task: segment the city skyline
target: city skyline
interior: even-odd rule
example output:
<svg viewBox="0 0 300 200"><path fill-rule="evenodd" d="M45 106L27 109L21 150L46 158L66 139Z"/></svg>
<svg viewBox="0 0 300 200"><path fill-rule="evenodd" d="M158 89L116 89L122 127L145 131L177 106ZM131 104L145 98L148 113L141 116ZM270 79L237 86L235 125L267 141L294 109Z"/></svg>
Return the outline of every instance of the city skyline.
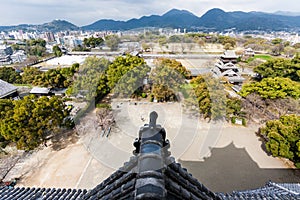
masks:
<svg viewBox="0 0 300 200"><path fill-rule="evenodd" d="M52 0L46 0L42 1L38 0L30 0L26 1L16 0L7 0L1 2L0 13L0 26L24 24L39 24L49 22L56 19L66 20L78 26L82 26L90 24L101 19L128 20L134 18L139 18L143 16L156 15L161 15L174 8L177 9L187 10L200 17L212 8L219 8L225 11L242 11L246 12L255 11L267 12L272 13L278 11L298 12L300 10L300 6L296 0L278 1L265 0L267 1L249 0L244 1L238 0L223 0L222 2L215 0L186 0L188 1L173 0L170 4L170 1L146 0L135 1L131 0L68 0L64 1Z"/></svg>

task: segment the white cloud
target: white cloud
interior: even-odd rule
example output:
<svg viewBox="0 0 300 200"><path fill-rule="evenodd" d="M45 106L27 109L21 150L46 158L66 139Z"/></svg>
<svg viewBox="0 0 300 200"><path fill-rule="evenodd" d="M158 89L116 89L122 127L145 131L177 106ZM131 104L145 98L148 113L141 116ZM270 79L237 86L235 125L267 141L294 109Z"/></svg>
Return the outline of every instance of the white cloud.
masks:
<svg viewBox="0 0 300 200"><path fill-rule="evenodd" d="M77 25L86 25L100 19L107 18L121 20L127 20L131 18L138 18L144 15L158 14L160 15L173 8L188 10L197 15L200 16L208 10L212 8L220 8L226 11L232 11L236 10L243 11L259 11L274 12L279 10L296 12L300 10L300 6L297 0L288 0L284 1L278 0L266 0L262 1L256 0L177 0L166 1L162 0L42 0L2 0L0 10L0 25L5 25L25 23L42 23L51 21L54 19L65 19Z"/></svg>

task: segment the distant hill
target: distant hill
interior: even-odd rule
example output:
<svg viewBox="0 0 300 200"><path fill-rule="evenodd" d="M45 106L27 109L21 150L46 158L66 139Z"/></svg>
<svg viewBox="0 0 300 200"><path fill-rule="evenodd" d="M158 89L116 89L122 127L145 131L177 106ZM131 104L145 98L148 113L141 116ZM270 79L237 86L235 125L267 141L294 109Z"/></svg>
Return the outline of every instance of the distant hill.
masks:
<svg viewBox="0 0 300 200"><path fill-rule="evenodd" d="M273 13L277 15L290 16L300 16L300 12L296 12L282 11L277 11Z"/></svg>
<svg viewBox="0 0 300 200"><path fill-rule="evenodd" d="M40 25L39 27L38 25L38 29L40 29L54 32L61 31L72 30L70 31L74 30L78 30L80 28L75 25L67 21L63 20L54 20L54 21Z"/></svg>
<svg viewBox="0 0 300 200"><path fill-rule="evenodd" d="M300 16L296 16L296 13L292 13L280 11L274 13L252 12L241 12L243 11L226 12L217 8L215 8L208 11L203 15L199 17L188 11L184 10L173 9L162 15L158 15L144 16L138 19L131 19L127 21L117 21L110 19L101 19L89 25L79 27L69 22L62 20L55 20L51 22L40 25L26 25L26 24L15 26L0 26L0 31L7 30L28 30L51 31L53 32L71 30L86 30L95 31L108 30L121 31L142 28L148 27L165 28L184 28L188 30L207 30L222 31L226 29L234 29L238 31L256 30L273 31L277 31L284 30L289 31L296 30L300 30Z"/></svg>
<svg viewBox="0 0 300 200"><path fill-rule="evenodd" d="M20 30L27 31L40 31L44 32L49 31L54 32L72 30L79 30L80 28L73 24L67 21L63 20L53 20L52 22L46 23L39 25L21 24L22 25L12 26L0 26L0 31Z"/></svg>
<svg viewBox="0 0 300 200"><path fill-rule="evenodd" d="M168 27L173 28L182 28L191 27L197 24L199 17L196 16L188 11L184 10L181 10L173 9L161 16L158 15L144 16L138 19L131 19L127 21L101 20L97 21L94 23L90 25L84 26L81 28L84 30L128 30L137 28L148 27L155 27L164 28Z"/></svg>
<svg viewBox="0 0 300 200"><path fill-rule="evenodd" d="M185 28L189 30L199 30L208 29L217 31L221 31L225 29L231 29L233 28L239 31L254 30L263 30L270 31L289 30L300 29L300 16L288 16L284 15L259 12L241 12L243 11L226 12L217 8L215 8L208 11L203 15L199 17L185 10L181 10L173 9L161 16L158 15L144 16L138 19L133 19L126 21L100 20L90 25L81 28L85 30L128 30L136 28L149 27L168 28Z"/></svg>

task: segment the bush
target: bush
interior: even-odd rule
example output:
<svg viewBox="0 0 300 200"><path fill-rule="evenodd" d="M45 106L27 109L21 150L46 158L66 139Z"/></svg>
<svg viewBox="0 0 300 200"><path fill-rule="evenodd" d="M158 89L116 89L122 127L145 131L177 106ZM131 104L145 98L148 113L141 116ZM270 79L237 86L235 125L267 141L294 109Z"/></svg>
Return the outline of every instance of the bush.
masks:
<svg viewBox="0 0 300 200"><path fill-rule="evenodd" d="M154 100L154 95L152 93L150 96L150 102L153 102Z"/></svg>
<svg viewBox="0 0 300 200"><path fill-rule="evenodd" d="M244 118L242 118L242 125L245 126L246 126L246 119Z"/></svg>
<svg viewBox="0 0 300 200"><path fill-rule="evenodd" d="M236 118L234 117L231 118L231 123L234 124L235 124L236 120Z"/></svg>
<svg viewBox="0 0 300 200"><path fill-rule="evenodd" d="M70 101L73 101L73 99L68 97L64 98L63 99L64 102Z"/></svg>
<svg viewBox="0 0 300 200"><path fill-rule="evenodd" d="M147 96L147 94L146 93L142 93L141 96L142 98L146 98Z"/></svg>
<svg viewBox="0 0 300 200"><path fill-rule="evenodd" d="M284 115L286 116L281 116L279 120L271 120L266 123L265 127L261 128L261 132L266 138L267 136L266 148L273 156L277 157L282 157L287 158L294 162L297 167L300 167L300 125L299 127L300 121L300 116L296 115Z"/></svg>
<svg viewBox="0 0 300 200"><path fill-rule="evenodd" d="M295 167L299 169L300 169L300 163L298 161L296 164L295 162Z"/></svg>
<svg viewBox="0 0 300 200"><path fill-rule="evenodd" d="M98 104L96 104L96 108L104 108L111 109L111 105L110 104L100 103Z"/></svg>

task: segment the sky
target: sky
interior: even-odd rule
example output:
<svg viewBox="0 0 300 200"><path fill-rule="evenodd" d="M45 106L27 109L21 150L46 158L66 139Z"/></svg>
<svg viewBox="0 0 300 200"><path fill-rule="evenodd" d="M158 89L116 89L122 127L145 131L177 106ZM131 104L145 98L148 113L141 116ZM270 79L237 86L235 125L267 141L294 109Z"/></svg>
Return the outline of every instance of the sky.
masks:
<svg viewBox="0 0 300 200"><path fill-rule="evenodd" d="M66 20L78 26L82 26L90 24L101 19L128 20L132 18L139 18L143 16L148 16L153 14L157 15L161 15L173 8L183 10L187 10L200 17L208 10L214 8L220 8L226 11L243 11L247 12L254 11L272 12L281 11L300 12L300 7L299 0L0 0L0 26L8 25L29 24L42 24L57 19Z"/></svg>

